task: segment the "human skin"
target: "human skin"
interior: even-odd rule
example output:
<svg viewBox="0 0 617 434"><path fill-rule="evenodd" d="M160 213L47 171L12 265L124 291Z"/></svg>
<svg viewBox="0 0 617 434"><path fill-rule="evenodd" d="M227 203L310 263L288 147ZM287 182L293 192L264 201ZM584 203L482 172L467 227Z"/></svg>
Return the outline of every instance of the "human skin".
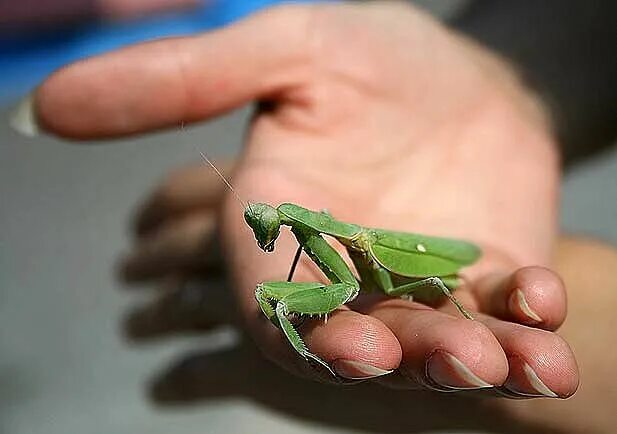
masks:
<svg viewBox="0 0 617 434"><path fill-rule="evenodd" d="M561 279L549 268L556 228L559 178L559 155L542 105L520 82L505 63L411 7L398 3L387 2L358 5L299 6L276 8L219 31L195 37L157 41L77 63L56 73L38 88L32 100L39 124L47 131L77 140L115 137L204 120L256 100L263 102L252 123L233 180L235 188L248 200L277 204L288 200L313 209L328 209L336 218L358 224L473 240L483 248L484 256L478 264L464 271L467 283L457 295L476 315L477 321L463 320L448 303L434 308L402 300L364 300L335 312L326 323L310 322L301 329L308 346L344 377L373 378L389 386L452 391L478 389L498 390L510 396L569 397L578 387L578 367L568 344L554 332L566 317L566 295ZM295 248L294 239L284 231L272 256L258 250L235 197L227 194L220 212L222 246L244 323L265 355L300 375L313 378L319 375L293 353L282 335L260 313L252 293L258 281L285 279ZM186 201L184 219L141 232L147 250L173 251L173 244L198 239L200 212L189 213L205 202L206 183L200 174L187 174L179 189ZM323 279L307 260L300 262L298 280Z"/></svg>

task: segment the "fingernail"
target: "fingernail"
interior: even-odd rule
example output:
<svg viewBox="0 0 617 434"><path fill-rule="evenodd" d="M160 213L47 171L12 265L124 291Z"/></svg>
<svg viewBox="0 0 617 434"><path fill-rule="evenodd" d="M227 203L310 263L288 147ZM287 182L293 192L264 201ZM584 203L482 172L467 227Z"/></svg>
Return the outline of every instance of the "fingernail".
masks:
<svg viewBox="0 0 617 434"><path fill-rule="evenodd" d="M371 365L356 361L342 359L338 359L333 362L333 368L338 375L347 379L355 380L376 378L382 376L392 373L394 370L385 370Z"/></svg>
<svg viewBox="0 0 617 434"><path fill-rule="evenodd" d="M461 390L488 388L495 387L474 374L471 370L456 357L444 351L437 351L428 359L426 367L426 373L429 378L440 386L450 389Z"/></svg>
<svg viewBox="0 0 617 434"><path fill-rule="evenodd" d="M9 122L11 127L17 132L28 137L35 137L40 133L40 129L34 109L34 101L33 94L31 93L22 99L12 113Z"/></svg>
<svg viewBox="0 0 617 434"><path fill-rule="evenodd" d="M526 317L529 322L537 323L542 322L542 318L530 308L525 297L524 293L520 289L516 289L510 296L509 301L509 308L512 312L521 314L522 316Z"/></svg>
<svg viewBox="0 0 617 434"><path fill-rule="evenodd" d="M512 372L515 368L512 363L510 363L511 369L510 375L504 385L504 388L512 392L522 396L537 397L545 397L558 398L558 395L555 393L547 386L542 381L528 363L521 361L520 364L520 372Z"/></svg>

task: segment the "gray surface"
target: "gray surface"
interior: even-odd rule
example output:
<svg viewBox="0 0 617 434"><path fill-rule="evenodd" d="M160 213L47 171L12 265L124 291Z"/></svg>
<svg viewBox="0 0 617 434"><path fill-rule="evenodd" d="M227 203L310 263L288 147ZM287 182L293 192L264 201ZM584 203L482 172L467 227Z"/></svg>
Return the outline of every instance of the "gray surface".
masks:
<svg viewBox="0 0 617 434"><path fill-rule="evenodd" d="M603 239L611 242L617 245L617 145L597 156L572 168L566 175L563 184L562 192L563 196L562 211L562 227L565 232L573 232Z"/></svg>
<svg viewBox="0 0 617 434"><path fill-rule="evenodd" d="M135 350L127 348L118 334L119 317L129 304L128 295L119 291L110 271L114 260L127 244L126 223L132 209L148 188L172 166L195 160L195 149L188 145L196 136L188 134L169 134L107 146L85 147L70 146L50 139L26 140L8 131L4 121L0 127L0 326L0 425L6 433L76 433L169 432L177 429L180 418L187 433L203 425L237 427L239 432L261 419L261 426L268 426L268 417L240 403L202 408L188 420L181 419L181 413L163 414L154 411L142 396L144 382L171 357L177 355L187 342L177 342ZM238 118L211 124L207 129L208 147L222 149L237 144L242 133ZM186 140L187 146L170 145L178 142L178 136ZM0 119L6 120L6 112L1 112Z"/></svg>

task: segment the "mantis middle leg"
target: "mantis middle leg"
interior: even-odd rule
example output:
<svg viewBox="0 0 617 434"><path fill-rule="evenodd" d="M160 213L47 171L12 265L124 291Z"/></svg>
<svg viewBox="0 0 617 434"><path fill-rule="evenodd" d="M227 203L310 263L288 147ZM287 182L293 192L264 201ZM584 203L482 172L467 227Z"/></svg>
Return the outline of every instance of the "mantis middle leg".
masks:
<svg viewBox="0 0 617 434"><path fill-rule="evenodd" d="M348 251L362 279L362 284L366 285L370 288L378 288L386 294L390 296L399 296L410 295L417 290L428 287L434 287L440 290L457 308L467 319L474 319L471 315L454 296L448 287L440 277L431 277L404 284L399 286L394 286L390 272L384 268L375 263L367 263L364 257L349 249ZM446 279L448 283L457 281L456 276L448 276Z"/></svg>
<svg viewBox="0 0 617 434"><path fill-rule="evenodd" d="M434 287L440 290L457 308L461 313L464 316L468 319L473 319L472 315L465 309L439 277L430 277L425 279L420 280L392 288L384 288L384 292L388 295L393 296L398 296L410 294L415 290L428 287Z"/></svg>

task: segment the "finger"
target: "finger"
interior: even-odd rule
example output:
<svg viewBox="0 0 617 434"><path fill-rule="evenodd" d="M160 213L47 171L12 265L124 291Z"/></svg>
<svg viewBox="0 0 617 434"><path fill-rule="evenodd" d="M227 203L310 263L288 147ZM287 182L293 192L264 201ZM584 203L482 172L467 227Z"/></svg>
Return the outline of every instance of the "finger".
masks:
<svg viewBox="0 0 617 434"><path fill-rule="evenodd" d="M233 305L227 291L217 290L216 286L222 286L221 282L188 282L181 278L174 278L172 282L168 282L167 288L161 288L164 292L153 301L133 309L125 318L123 326L126 336L135 341L145 341L182 333L196 333L210 330L222 324L228 323L233 313L229 311ZM226 312L225 316L220 314Z"/></svg>
<svg viewBox="0 0 617 434"><path fill-rule="evenodd" d="M573 354L569 346L561 337L554 333L504 321L484 315L479 315L478 319L488 326L491 331L496 337L508 357L509 369L508 378L504 385L504 390L517 396L530 397L542 397L565 398L572 395L576 391L579 381L578 368Z"/></svg>
<svg viewBox="0 0 617 434"><path fill-rule="evenodd" d="M215 351L201 351L183 355L157 375L149 385L150 398L158 404L166 405L174 405L212 399L219 401L222 396L236 397L241 396L264 396L260 392L266 390L276 390L276 395L280 395L281 390L295 380L288 375L281 374L281 370L264 360L251 345L241 341L239 346Z"/></svg>
<svg viewBox="0 0 617 434"><path fill-rule="evenodd" d="M329 316L327 322L315 320L307 321L297 327L309 351L323 360L343 379L354 380L367 380L387 375L397 368L400 362L401 354L400 345L390 330L377 319L344 308L332 312ZM303 359L294 352L282 333L270 323L259 317L253 324L250 330L254 332L255 340L268 358L284 368L304 377L321 381L338 383L339 381L323 369Z"/></svg>
<svg viewBox="0 0 617 434"><path fill-rule="evenodd" d="M38 121L45 129L60 135L77 138L98 138L125 135L207 118L240 106L255 99L267 98L298 85L304 79L306 59L310 52L310 7L289 6L270 9L229 27L199 36L169 39L143 44L79 62L62 69L50 77L35 93L34 106Z"/></svg>
<svg viewBox="0 0 617 434"><path fill-rule="evenodd" d="M404 300L391 299L376 303L365 311L384 322L393 332L401 344L403 357L399 370L409 381L409 387L414 388L421 386L443 391L470 390L490 388L503 383L507 377L508 367L506 357L498 342L491 332L482 323L465 319L434 310L426 306Z"/></svg>
<svg viewBox="0 0 617 434"><path fill-rule="evenodd" d="M168 176L145 201L137 213L134 225L137 235L142 237L156 230L170 220L178 218L198 209L202 213L215 208L219 203L224 192L224 186L219 178L209 167L199 166L192 166L175 171ZM231 171L232 163L217 163L217 166L226 177Z"/></svg>
<svg viewBox="0 0 617 434"><path fill-rule="evenodd" d="M399 366L401 355L400 346L391 332L379 321L374 318L344 308L331 317L326 321L313 321L303 328L303 335L308 346L330 364L338 375L348 379L368 379L385 375Z"/></svg>
<svg viewBox="0 0 617 434"><path fill-rule="evenodd" d="M210 214L194 214L177 221L172 221L155 233L139 241L134 251L120 262L119 273L122 279L129 283L148 281L173 274L190 274L221 273L221 267L215 254L214 219Z"/></svg>
<svg viewBox="0 0 617 434"><path fill-rule="evenodd" d="M254 364L247 365L246 361L235 357L236 350L232 349L219 352L198 352L182 356L156 375L150 382L148 386L148 397L158 405L169 405L190 404L211 399L219 400L227 393L233 397L237 391L243 392L242 381L252 382L256 378L246 378L246 372L253 372Z"/></svg>
<svg viewBox="0 0 617 434"><path fill-rule="evenodd" d="M548 330L556 330L563 322L566 315L566 292L563 282L559 276L551 270L541 267L534 266L521 268L508 275L490 275L478 281L474 288L481 311L490 315L506 320Z"/></svg>

